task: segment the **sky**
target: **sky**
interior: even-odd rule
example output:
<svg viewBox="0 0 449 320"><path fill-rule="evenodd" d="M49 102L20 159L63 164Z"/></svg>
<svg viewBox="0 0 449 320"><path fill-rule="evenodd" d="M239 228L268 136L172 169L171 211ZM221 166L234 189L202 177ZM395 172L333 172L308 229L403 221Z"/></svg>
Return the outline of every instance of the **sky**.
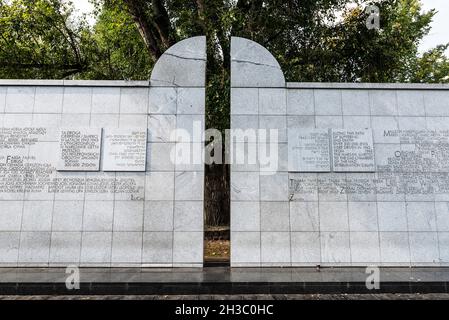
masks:
<svg viewBox="0 0 449 320"><path fill-rule="evenodd" d="M92 10L93 8L92 4L88 1L90 0L72 0L77 9L83 12L88 12Z"/></svg>
<svg viewBox="0 0 449 320"><path fill-rule="evenodd" d="M435 9L439 12L434 16L434 20L432 24L432 28L428 36L425 37L420 47L421 50L427 50L439 44L444 44L449 42L449 0L422 0L425 10Z"/></svg>
<svg viewBox="0 0 449 320"><path fill-rule="evenodd" d="M73 3L75 7L81 14L84 13L90 13L94 9L93 5L88 1L90 0L71 0ZM89 23L94 24L94 19L89 19Z"/></svg>
<svg viewBox="0 0 449 320"><path fill-rule="evenodd" d="M426 11L434 8L438 11L434 18L432 25L432 29L429 35L424 38L420 46L420 51L423 52L434 47L439 44L444 44L449 42L449 0L422 0L423 6ZM83 13L87 13L91 11L93 7L89 2L89 0L72 0L78 10Z"/></svg>

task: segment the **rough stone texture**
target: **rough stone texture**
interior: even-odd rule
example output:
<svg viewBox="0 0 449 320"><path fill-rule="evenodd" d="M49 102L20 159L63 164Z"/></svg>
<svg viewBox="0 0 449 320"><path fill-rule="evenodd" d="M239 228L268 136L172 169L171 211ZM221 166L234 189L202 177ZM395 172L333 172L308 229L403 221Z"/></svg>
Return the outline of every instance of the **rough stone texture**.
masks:
<svg viewBox="0 0 449 320"><path fill-rule="evenodd" d="M263 168L260 162L231 164L231 262L232 266L359 266L373 265L386 266L449 266L449 235L449 89L447 85L283 83L278 69L263 65L278 66L274 58L256 44L238 38L233 40L233 59L246 61L243 67L235 60L232 65L231 129L279 128L279 145L288 145L290 152L279 152L278 167L274 169ZM328 148L330 159L319 157L326 165L325 171L314 160L306 167L291 150L312 139L298 141L299 133L328 132L340 133L359 132L358 139L344 139L339 155L347 161L353 160L356 165L332 166L334 153L331 136L322 146ZM248 159L248 146L240 135L234 147L236 151L244 150ZM347 146L359 151L348 158ZM260 146L255 141L250 147L260 151ZM287 129L286 140L282 139L286 123Z"/></svg>
<svg viewBox="0 0 449 320"><path fill-rule="evenodd" d="M115 81L0 81L0 266L63 266L78 264L85 266L118 267L122 266L201 267L203 263L203 189L204 167L200 157L200 164L175 164L170 161L170 152L181 144L170 134L178 127L192 127L194 119L200 128L204 127L205 101L205 44L203 36L181 42L164 54L155 66L151 83ZM80 129L98 134L103 128L103 138L111 139L118 134L128 142L132 131L139 136L140 147L132 158L122 159L121 150L115 148L113 158L107 141L103 141L101 162L98 156L96 172L90 172L85 168L68 168L72 171L58 171L60 128L75 131ZM192 150L201 150L201 135L195 148L189 144ZM143 132L149 136L142 139L138 132ZM141 144L146 139L146 155Z"/></svg>
<svg viewBox="0 0 449 320"><path fill-rule="evenodd" d="M252 41L243 38L233 37L231 41L231 65L232 71L231 78L232 86L245 88L246 87L274 87L285 88L285 81L283 73L277 60L262 46Z"/></svg>
<svg viewBox="0 0 449 320"><path fill-rule="evenodd" d="M190 38L179 42L170 48L159 58L158 62L153 69L150 82L151 86L160 87L205 87L206 57L206 37L200 36L198 37Z"/></svg>

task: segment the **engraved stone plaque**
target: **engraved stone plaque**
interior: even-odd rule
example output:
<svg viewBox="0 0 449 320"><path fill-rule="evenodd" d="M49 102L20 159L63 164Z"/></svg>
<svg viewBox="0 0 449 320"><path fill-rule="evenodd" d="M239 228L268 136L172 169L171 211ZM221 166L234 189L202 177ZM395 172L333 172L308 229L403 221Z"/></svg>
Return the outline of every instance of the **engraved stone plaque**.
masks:
<svg viewBox="0 0 449 320"><path fill-rule="evenodd" d="M101 140L102 128L71 128L69 129L63 129L60 131L59 150L59 157L57 169L59 171L99 171L100 156L101 150Z"/></svg>
<svg viewBox="0 0 449 320"><path fill-rule="evenodd" d="M335 172L371 172L375 171L374 151L372 130L370 129L355 130L347 129L332 129L332 136L333 170Z"/></svg>
<svg viewBox="0 0 449 320"><path fill-rule="evenodd" d="M292 172L329 172L331 168L329 145L329 130L325 129L290 129L288 135L288 170Z"/></svg>
<svg viewBox="0 0 449 320"><path fill-rule="evenodd" d="M145 171L146 167L146 157L147 135L146 129L129 129L111 129L105 131L103 159L103 171L125 171L138 172Z"/></svg>
<svg viewBox="0 0 449 320"><path fill-rule="evenodd" d="M381 172L399 172L422 173L430 172L441 173L449 172L449 130L397 130L388 132L389 135L398 137L400 144L388 145L376 150L377 154L376 161L376 171Z"/></svg>

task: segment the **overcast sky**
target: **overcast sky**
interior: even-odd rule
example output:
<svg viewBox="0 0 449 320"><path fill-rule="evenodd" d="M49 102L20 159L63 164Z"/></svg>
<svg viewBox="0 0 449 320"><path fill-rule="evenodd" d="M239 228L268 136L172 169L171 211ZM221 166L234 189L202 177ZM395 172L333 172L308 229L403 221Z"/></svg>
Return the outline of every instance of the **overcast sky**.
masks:
<svg viewBox="0 0 449 320"><path fill-rule="evenodd" d="M422 0L425 10L429 10L435 8L438 12L434 18L432 25L432 29L430 33L423 41L420 47L421 51L427 50L439 44L449 43L449 0ZM76 7L82 12L88 12L92 10L92 6L89 2L89 0L72 0Z"/></svg>
<svg viewBox="0 0 449 320"><path fill-rule="evenodd" d="M425 10L434 9L438 11L434 18L432 25L432 29L429 35L426 37L421 45L421 50L426 50L431 48L439 44L444 44L449 42L449 0L423 0L424 8Z"/></svg>

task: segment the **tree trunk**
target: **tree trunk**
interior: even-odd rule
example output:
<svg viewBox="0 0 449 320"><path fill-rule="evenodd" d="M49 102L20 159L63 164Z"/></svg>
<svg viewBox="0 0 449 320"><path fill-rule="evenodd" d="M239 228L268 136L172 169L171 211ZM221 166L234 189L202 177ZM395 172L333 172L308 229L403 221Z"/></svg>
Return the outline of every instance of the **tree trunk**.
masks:
<svg viewBox="0 0 449 320"><path fill-rule="evenodd" d="M229 226L230 220L230 212L229 208L230 206L229 165L223 164L219 165L213 164L215 165L206 166L205 175L205 188L204 195L205 217L205 223L206 227L211 226Z"/></svg>

